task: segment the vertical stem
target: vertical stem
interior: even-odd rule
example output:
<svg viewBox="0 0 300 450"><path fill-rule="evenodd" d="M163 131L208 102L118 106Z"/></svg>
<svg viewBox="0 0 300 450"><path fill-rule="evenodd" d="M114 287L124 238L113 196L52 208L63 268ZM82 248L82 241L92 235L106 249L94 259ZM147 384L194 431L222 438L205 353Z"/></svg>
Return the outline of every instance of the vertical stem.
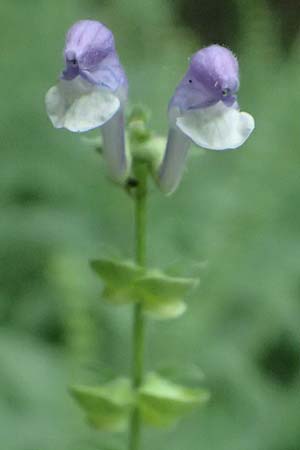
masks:
<svg viewBox="0 0 300 450"><path fill-rule="evenodd" d="M142 163L137 163L135 169L135 174L138 184L136 189L135 206L135 255L136 263L144 268L146 264L146 208L147 186L147 166Z"/></svg>
<svg viewBox="0 0 300 450"><path fill-rule="evenodd" d="M146 214L147 186L147 166L141 163L137 163L135 169L135 174L137 181L137 185L135 199L135 259L137 264L143 267L146 265L146 223L147 219ZM133 338L133 350L132 373L132 383L133 389L137 390L141 385L143 378L144 350L144 323L145 319L143 313L142 304L140 302L135 304L134 309ZM141 427L140 410L136 407L132 412L129 435L129 450L138 450L140 445Z"/></svg>

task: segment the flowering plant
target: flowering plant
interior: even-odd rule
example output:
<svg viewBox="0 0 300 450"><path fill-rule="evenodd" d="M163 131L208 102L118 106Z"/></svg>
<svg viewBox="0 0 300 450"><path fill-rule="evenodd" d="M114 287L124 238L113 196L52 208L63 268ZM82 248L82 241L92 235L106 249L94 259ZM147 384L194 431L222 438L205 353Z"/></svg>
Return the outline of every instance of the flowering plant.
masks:
<svg viewBox="0 0 300 450"><path fill-rule="evenodd" d="M239 88L239 72L237 58L227 49L216 44L203 49L192 56L187 72L175 91L169 105L169 131L167 141L149 130L145 112L140 108L133 108L125 125L125 109L128 93L128 82L117 53L112 32L101 23L90 20L82 20L73 25L67 35L64 53L65 66L57 85L51 88L46 95L46 109L53 126L79 133L101 127L102 137L98 144L107 167L110 178L129 193L135 204L135 261L122 261L103 257L91 262L91 267L104 283L103 297L114 306L126 304L133 306L133 346L132 373L130 378L121 377L99 386L73 386L70 392L84 411L90 424L98 429L115 432L129 429L129 450L139 449L142 423L154 426L169 426L194 407L205 403L210 395L203 387L191 388L176 383L158 373L145 373L144 366L145 322L147 316L156 319L170 319L180 316L186 309L185 297L198 283L197 279L172 276L157 269L149 269L146 264L146 213L149 175L153 178L162 192L168 194L174 192L178 186L184 171L186 157L191 142L203 148L214 150L234 149L242 145L254 129L254 120L249 114L240 112L237 100L237 92Z"/></svg>

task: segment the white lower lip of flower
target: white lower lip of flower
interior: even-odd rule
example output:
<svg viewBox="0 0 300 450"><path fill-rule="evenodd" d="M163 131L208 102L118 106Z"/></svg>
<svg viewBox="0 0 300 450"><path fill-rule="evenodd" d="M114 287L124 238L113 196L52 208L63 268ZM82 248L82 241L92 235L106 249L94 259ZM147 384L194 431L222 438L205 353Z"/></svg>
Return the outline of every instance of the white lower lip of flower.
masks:
<svg viewBox="0 0 300 450"><path fill-rule="evenodd" d="M218 150L235 149L242 145L248 138L256 125L253 118L250 114L238 110L233 107L226 107L223 102L219 102L215 105L201 109L187 111L176 119L176 126L197 145L207 149Z"/></svg>
<svg viewBox="0 0 300 450"><path fill-rule="evenodd" d="M48 115L55 128L65 128L73 132L84 132L101 126L111 119L120 107L120 101L115 94L104 88L92 85L79 76L72 80L60 80L57 85L49 89L46 95L46 107Z"/></svg>

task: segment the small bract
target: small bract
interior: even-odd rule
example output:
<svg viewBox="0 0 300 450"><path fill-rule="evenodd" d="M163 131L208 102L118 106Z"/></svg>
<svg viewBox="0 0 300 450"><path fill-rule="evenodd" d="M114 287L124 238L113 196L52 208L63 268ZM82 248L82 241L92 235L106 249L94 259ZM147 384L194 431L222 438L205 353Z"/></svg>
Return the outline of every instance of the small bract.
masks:
<svg viewBox="0 0 300 450"><path fill-rule="evenodd" d="M159 170L158 183L162 191L169 195L175 190L181 179L184 169L187 153L191 142L203 148L213 150L226 150L238 148L244 143L253 130L255 125L253 117L249 113L240 112L236 94L239 88L239 68L237 59L230 50L218 45L212 45L199 51L192 56L187 72L177 88L169 104L169 122L170 126L167 145L164 157Z"/></svg>
<svg viewBox="0 0 300 450"><path fill-rule="evenodd" d="M50 88L46 95L46 107L48 115L55 128L65 128L73 132L85 132L100 127L102 128L103 142L103 153L110 175L115 181L123 182L128 174L130 163L125 151L124 105L127 99L128 84L126 76L117 54L113 34L106 26L99 22L91 20L81 20L73 25L68 32L64 51L65 67L56 86Z"/></svg>

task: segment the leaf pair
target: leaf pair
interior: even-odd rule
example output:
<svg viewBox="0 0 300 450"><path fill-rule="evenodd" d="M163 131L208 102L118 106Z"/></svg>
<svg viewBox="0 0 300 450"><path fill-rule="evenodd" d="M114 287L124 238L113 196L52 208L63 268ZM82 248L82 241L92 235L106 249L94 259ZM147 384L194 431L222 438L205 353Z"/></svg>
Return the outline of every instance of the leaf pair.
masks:
<svg viewBox="0 0 300 450"><path fill-rule="evenodd" d="M104 288L103 295L107 300L116 305L128 304L138 302L142 302L144 311L157 319L163 319L174 318L182 314L186 310L186 305L184 299L189 292L198 284L198 279L190 278L171 277L158 270L146 270L129 261L121 261L109 259L99 259L91 262L91 267L101 278L104 284Z"/></svg>
<svg viewBox="0 0 300 450"><path fill-rule="evenodd" d="M174 383L154 373L150 373L141 387L135 394L131 388L130 381L124 378L120 378L98 387L75 386L71 388L71 393L79 405L85 412L89 423L97 429L105 431L122 431L126 429L131 410L135 407L139 407L144 423L146 424L158 427L170 426L178 421L183 415L191 410L195 407L205 403L208 399L209 395L207 391L203 389L190 389Z"/></svg>

